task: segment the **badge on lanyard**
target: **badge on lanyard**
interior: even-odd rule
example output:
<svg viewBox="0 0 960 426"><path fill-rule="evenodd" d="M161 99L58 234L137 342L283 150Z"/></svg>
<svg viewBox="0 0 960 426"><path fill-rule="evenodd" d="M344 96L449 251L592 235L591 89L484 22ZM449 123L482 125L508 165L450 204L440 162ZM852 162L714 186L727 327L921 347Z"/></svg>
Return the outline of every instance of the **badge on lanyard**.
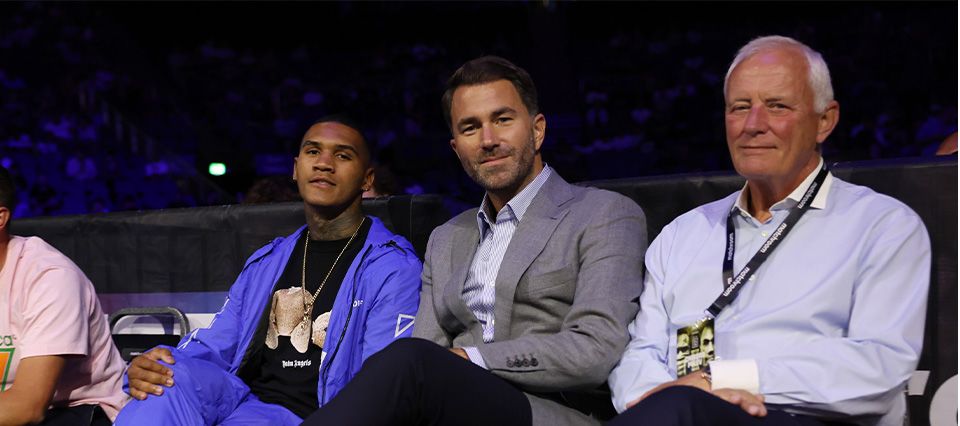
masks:
<svg viewBox="0 0 960 426"><path fill-rule="evenodd" d="M710 361L715 359L714 332L714 320L710 318L703 318L692 325L677 330L677 378L699 370L707 366Z"/></svg>
<svg viewBox="0 0 960 426"><path fill-rule="evenodd" d="M792 207L776 232L769 237L736 276L733 274L736 240L736 230L733 218L737 207L732 207L726 218L726 245L722 273L723 291L705 312L705 317L693 325L677 330L677 378L706 367L709 362L715 359L714 328L714 319L730 304L736 299L743 285L748 282L760 267L797 224L802 216L806 213L825 182L829 170L823 166L796 206Z"/></svg>

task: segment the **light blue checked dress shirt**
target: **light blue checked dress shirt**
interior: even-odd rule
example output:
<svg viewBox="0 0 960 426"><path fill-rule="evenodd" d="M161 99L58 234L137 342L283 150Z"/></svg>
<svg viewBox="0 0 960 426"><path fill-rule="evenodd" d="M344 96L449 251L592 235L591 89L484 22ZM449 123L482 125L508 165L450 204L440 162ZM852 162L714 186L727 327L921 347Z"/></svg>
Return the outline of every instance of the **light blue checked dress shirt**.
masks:
<svg viewBox="0 0 960 426"><path fill-rule="evenodd" d="M484 196L477 218L480 237L478 247L471 264L462 295L463 300L480 322L483 330L483 339L486 344L493 341L496 320L494 316L495 282L505 253L516 229L524 214L534 198L552 173L552 169L545 165L543 170L523 189L504 205L493 220L489 217L490 203L488 197ZM477 350L472 347L466 347L465 350L473 363L485 368L485 364Z"/></svg>

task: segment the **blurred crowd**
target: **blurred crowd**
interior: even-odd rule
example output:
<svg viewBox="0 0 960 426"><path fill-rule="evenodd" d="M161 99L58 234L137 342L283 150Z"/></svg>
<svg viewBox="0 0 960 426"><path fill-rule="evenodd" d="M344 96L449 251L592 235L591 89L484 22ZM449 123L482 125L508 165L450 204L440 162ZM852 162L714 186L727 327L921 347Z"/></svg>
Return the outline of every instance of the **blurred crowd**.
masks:
<svg viewBox="0 0 960 426"><path fill-rule="evenodd" d="M756 29L691 24L676 28L585 21L604 15L596 11L583 17L575 5L562 4L543 9L536 5L468 4L448 7L443 13L471 12L494 14L498 7L525 14L519 20L527 25L490 37L447 36L420 32L415 36L386 37L361 49L342 46L335 41L273 39L267 34L258 42L207 36L199 29L168 44L147 41L124 20L123 6L79 3L7 3L0 17L0 161L12 171L22 192L17 217L57 215L291 199L288 175L297 142L309 122L327 114L345 112L360 120L376 153L383 182L380 193L440 193L462 204L477 204L477 191L461 170L448 148L449 132L440 115L439 99L444 79L465 59L485 53L499 54L529 68L541 86L541 104L548 120L549 163L575 181L730 169L723 141L722 82L734 48L755 35ZM945 39L920 14L912 18L890 8L872 13L853 13L812 23L801 19L781 31L825 52L841 107L841 126L824 147L828 161L932 156L941 142L957 131L956 39ZM424 7L328 4L322 9L337 21L370 23L368 9L380 7L414 25L426 24L416 16ZM207 162L226 162L229 173L223 177L206 176Z"/></svg>

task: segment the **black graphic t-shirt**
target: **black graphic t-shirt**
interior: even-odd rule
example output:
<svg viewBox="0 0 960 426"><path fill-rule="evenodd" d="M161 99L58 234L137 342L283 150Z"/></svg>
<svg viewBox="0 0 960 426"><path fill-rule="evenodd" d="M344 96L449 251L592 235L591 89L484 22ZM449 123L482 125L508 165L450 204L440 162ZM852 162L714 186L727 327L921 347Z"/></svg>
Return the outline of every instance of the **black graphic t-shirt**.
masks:
<svg viewBox="0 0 960 426"><path fill-rule="evenodd" d="M290 336L279 335L277 347L273 350L265 344L271 307L268 301L255 336L248 349L247 358L238 374L250 387L252 393L262 401L284 406L303 419L318 408L317 393L320 367L324 349L310 342L305 353L301 353L291 344ZM316 299L310 318L311 322L321 315L331 311L338 291L351 264L363 246L370 228L370 221L366 219L360 231L344 252ZM306 279L306 289L311 295L316 291L349 238L340 240L328 241L311 240L307 250ZM274 291L301 286L301 277L303 269L303 249L306 236L305 230L299 238L281 276L275 286ZM331 349L336 345L338 336L331 335L326 340Z"/></svg>

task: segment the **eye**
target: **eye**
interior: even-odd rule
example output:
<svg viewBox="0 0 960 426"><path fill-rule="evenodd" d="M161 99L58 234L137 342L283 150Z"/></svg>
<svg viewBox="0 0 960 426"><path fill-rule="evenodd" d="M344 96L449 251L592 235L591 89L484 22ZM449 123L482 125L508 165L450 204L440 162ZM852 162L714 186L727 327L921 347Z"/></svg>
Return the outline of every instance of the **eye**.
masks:
<svg viewBox="0 0 960 426"><path fill-rule="evenodd" d="M304 151L308 155L317 155L319 152L319 150L315 148L310 148Z"/></svg>
<svg viewBox="0 0 960 426"><path fill-rule="evenodd" d="M745 111L750 109L750 105L746 104L735 104L729 108L731 112L736 112Z"/></svg>
<svg viewBox="0 0 960 426"><path fill-rule="evenodd" d="M349 160L353 158L349 155L349 154L341 152L336 154L336 157L341 160Z"/></svg>
<svg viewBox="0 0 960 426"><path fill-rule="evenodd" d="M499 124L505 124L510 122L514 119L511 117L500 117L495 121Z"/></svg>
<svg viewBox="0 0 960 426"><path fill-rule="evenodd" d="M464 135L468 135L472 134L476 131L476 127L472 125L467 125L469 126L465 126L460 129L460 133Z"/></svg>
<svg viewBox="0 0 960 426"><path fill-rule="evenodd" d="M773 110L785 110L790 108L786 105L782 103L772 103L768 105L768 109L769 108Z"/></svg>

